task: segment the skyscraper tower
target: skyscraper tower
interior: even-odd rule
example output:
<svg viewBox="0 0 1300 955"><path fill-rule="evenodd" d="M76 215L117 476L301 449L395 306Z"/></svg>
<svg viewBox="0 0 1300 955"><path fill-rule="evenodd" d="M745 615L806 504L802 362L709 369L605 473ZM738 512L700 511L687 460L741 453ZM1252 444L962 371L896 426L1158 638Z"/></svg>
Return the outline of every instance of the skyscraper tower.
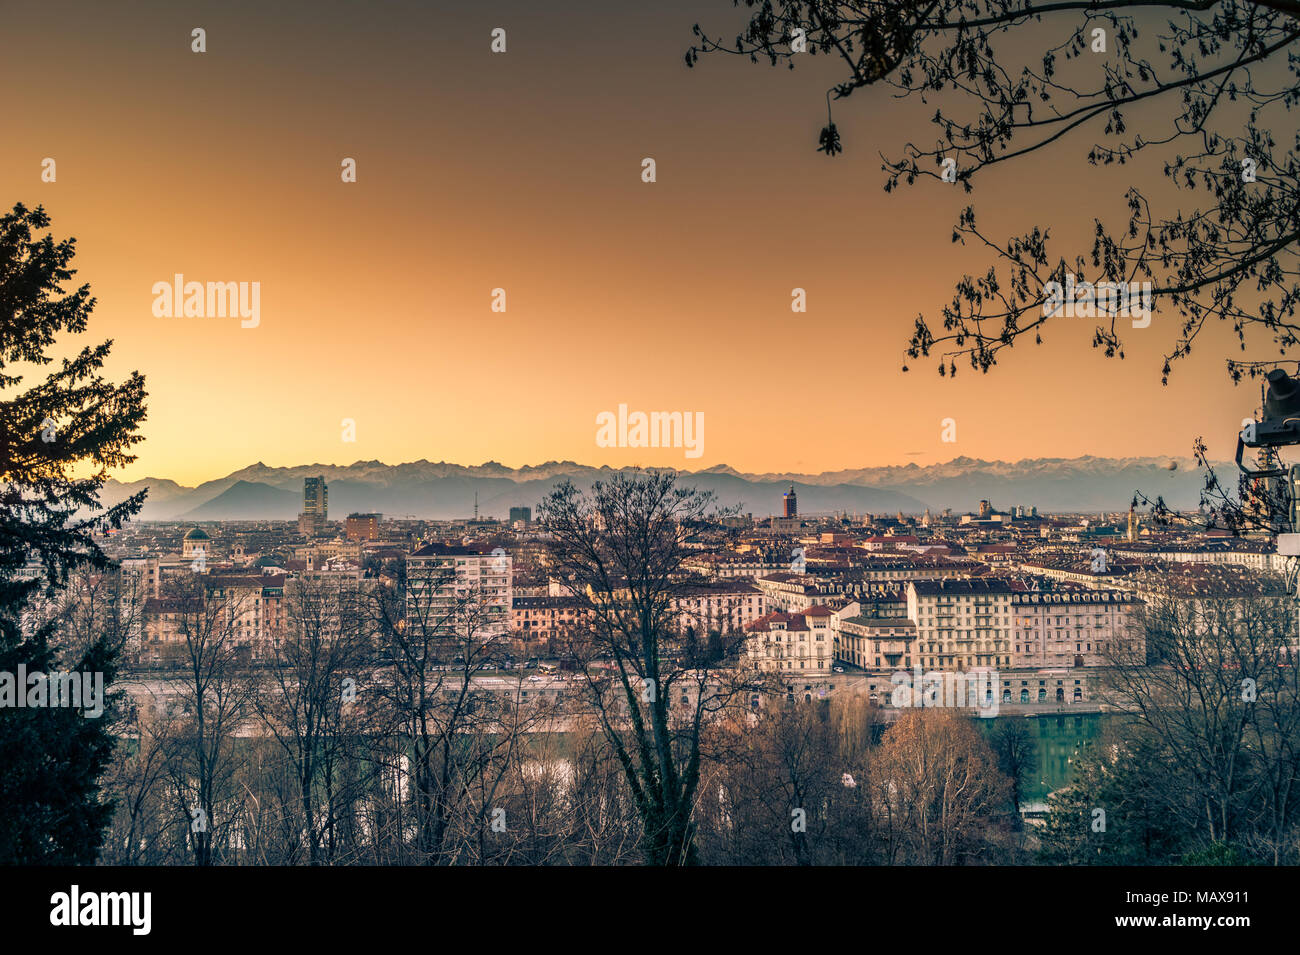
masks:
<svg viewBox="0 0 1300 955"><path fill-rule="evenodd" d="M304 478L303 503L303 510L298 519L299 533L309 537L322 531L328 514L328 490L324 477Z"/></svg>
<svg viewBox="0 0 1300 955"><path fill-rule="evenodd" d="M786 518L792 518L797 516L797 497L792 483L788 492L783 495L783 516Z"/></svg>
<svg viewBox="0 0 1300 955"><path fill-rule="evenodd" d="M328 489L324 477L304 478L303 507L303 513L323 521L327 519L328 509Z"/></svg>

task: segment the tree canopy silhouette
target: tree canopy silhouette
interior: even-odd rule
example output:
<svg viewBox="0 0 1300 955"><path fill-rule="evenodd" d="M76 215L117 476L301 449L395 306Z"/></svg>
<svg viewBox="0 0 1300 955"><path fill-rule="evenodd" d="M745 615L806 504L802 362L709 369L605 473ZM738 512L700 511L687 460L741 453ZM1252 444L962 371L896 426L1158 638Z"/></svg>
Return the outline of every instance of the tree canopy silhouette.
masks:
<svg viewBox="0 0 1300 955"><path fill-rule="evenodd" d="M944 173L970 193L984 170L1004 163L1032 161L1033 154L1049 145L1073 141L1088 165L1125 164L1149 149L1163 164L1166 189L1133 184L1124 195L1127 220L1113 226L1096 219L1091 249L1067 258L1049 253L1049 228L1042 226L999 240L980 230L973 205L961 212L951 240L983 246L992 260L984 275L963 277L937 322L918 315L907 350L909 360L937 357L939 374L955 375L959 359L987 373L1004 351L1027 337L1040 344L1044 328L1061 323L1049 306L1050 285L1072 272L1092 283L1149 282L1155 306L1167 305L1180 319L1165 349L1162 382L1211 324L1229 327L1240 349L1227 356L1227 373L1237 382L1276 365L1296 343L1297 260L1300 220L1296 124L1289 115L1300 96L1300 3L1158 0L1105 3L1010 0L943 0L908 2L742 0L750 20L731 43L695 27L696 42L685 55L692 67L703 54L725 53L792 67L805 53L836 56L844 73L827 93L828 106L865 87L883 86L895 97L934 108L935 144L908 143L883 164L886 191ZM1123 358L1125 320L1109 311L1094 329L1093 346ZM848 148L829 116L818 147L830 156Z"/></svg>
<svg viewBox="0 0 1300 955"><path fill-rule="evenodd" d="M24 613L36 591L66 583L72 569L104 570L111 563L94 536L97 531L118 527L143 504L145 491L105 509L97 499L109 470L134 460L128 449L141 439L136 430L144 417L144 377L135 372L120 386L107 381L99 373L113 342L87 346L59 363L39 382L21 391L24 376L56 362L50 353L62 336L83 333L95 304L86 284L66 293L62 285L74 276L75 240L33 234L50 227L47 213L18 204L0 219L0 672L15 674L23 664L29 673L63 671L102 673L105 688L111 683L119 647L115 635L99 634L76 646L60 645L54 623L39 623ZM109 711L95 719L78 708L52 707L0 709L0 863L82 864L94 861L113 808L99 799L99 780L113 749ZM41 576L22 573L31 561L40 563Z"/></svg>

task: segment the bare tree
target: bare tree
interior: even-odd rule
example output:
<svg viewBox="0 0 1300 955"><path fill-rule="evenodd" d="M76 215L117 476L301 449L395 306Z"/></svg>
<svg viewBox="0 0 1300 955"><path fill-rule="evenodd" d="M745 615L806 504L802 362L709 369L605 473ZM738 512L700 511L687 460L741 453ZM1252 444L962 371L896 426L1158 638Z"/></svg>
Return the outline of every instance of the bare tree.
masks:
<svg viewBox="0 0 1300 955"><path fill-rule="evenodd" d="M184 858L184 853L177 855L171 834L176 830L174 815L161 807L166 789L166 751L158 735L159 723L143 694L132 695L130 688L139 691L140 685L128 677L114 685L109 696L116 702L111 711L116 747L103 782L104 799L113 805L114 814L106 834L99 861L108 864L167 864ZM119 660L137 655L143 636L147 593L143 580L115 564L103 570L82 568L70 574L65 586L33 610L58 630L60 641L82 654L96 642L104 642Z"/></svg>
<svg viewBox="0 0 1300 955"><path fill-rule="evenodd" d="M378 636L380 667L374 683L387 734L385 777L391 784L380 835L399 861L446 865L458 859L467 839L477 841L492 809L492 787L485 779L501 780L527 719L520 679L504 680L504 692L492 695L477 692L478 678L496 665L503 636L490 624L490 608L475 589L459 579L454 566L411 569L402 590L376 592L370 612ZM463 827L466 813L474 817L472 832ZM414 587L419 594L443 596L407 599Z"/></svg>
<svg viewBox="0 0 1300 955"><path fill-rule="evenodd" d="M158 734L158 722L151 709L131 701L126 704L123 722L119 729L117 749L104 781L104 792L114 803L114 817L106 834L100 862L107 865L152 865L174 863L185 858L186 846L174 838L177 831L173 805L168 804L167 746Z"/></svg>
<svg viewBox="0 0 1300 955"><path fill-rule="evenodd" d="M252 702L270 739L283 751L296 786L295 833L302 832L310 864L334 863L339 849L337 827L366 784L369 772L359 768L366 759L362 751L373 731L374 707L366 706L366 696L373 694L373 645L361 607L362 593L355 583L306 579L291 581L286 590L287 630L273 641L269 663Z"/></svg>
<svg viewBox="0 0 1300 955"><path fill-rule="evenodd" d="M589 615L591 630L570 643L570 653L586 686L586 699L618 759L643 823L643 857L652 864L681 865L697 862L692 817L701 771L701 736L706 720L726 707L741 685L734 670L710 666L709 654L682 630L679 603L690 587L683 569L687 539L702 525L719 517L712 495L677 485L675 475L666 472L620 473L607 481L597 481L585 496L568 481L557 486L538 510L547 534L550 570ZM722 638L721 656L734 659L743 638L737 634Z"/></svg>
<svg viewBox="0 0 1300 955"><path fill-rule="evenodd" d="M948 865L985 858L991 852L987 831L1006 803L1006 782L999 773L994 756L968 717L949 710L929 709L906 711L885 733L880 750L870 767L872 787L883 816L882 833L888 847L889 863Z"/></svg>
<svg viewBox="0 0 1300 955"><path fill-rule="evenodd" d="M855 698L810 702L785 702L778 696L755 714L735 714L717 729L700 801L701 845L707 861L729 864L870 864L880 860L868 773L871 734L859 732L870 714Z"/></svg>
<svg viewBox="0 0 1300 955"><path fill-rule="evenodd" d="M245 664L247 650L237 638L234 622L243 614L245 598L238 591L218 597L210 595L204 581L196 575L175 580L167 593L168 609L174 615L175 667L160 679L163 712L158 731L167 749L167 766L175 817L188 832L193 861L201 867L218 863L242 811L244 793L234 783L240 757L238 736L251 715L252 683Z"/></svg>
<svg viewBox="0 0 1300 955"><path fill-rule="evenodd" d="M593 713L578 710L570 720L567 738L571 754L572 780L569 790L568 815L567 860L575 864L610 865L635 861L641 857L641 816L625 780L624 770L598 719Z"/></svg>
<svg viewBox="0 0 1300 955"><path fill-rule="evenodd" d="M1027 725L1028 721L1017 717L1009 717L999 721L992 731L990 744L998 763L999 770L1007 780L1009 796L1015 812L1019 813L1025 789L1038 770L1038 758L1034 738Z"/></svg>
<svg viewBox="0 0 1300 955"><path fill-rule="evenodd" d="M1135 661L1132 653L1112 650L1107 698L1146 745L1162 778L1158 790L1165 808L1191 836L1191 847L1204 849L1217 844L1262 847L1266 860L1278 865L1295 854L1297 813L1295 789L1300 773L1300 683L1293 599L1276 586L1272 591L1227 596L1158 592L1149 599L1142 624L1149 660Z"/></svg>

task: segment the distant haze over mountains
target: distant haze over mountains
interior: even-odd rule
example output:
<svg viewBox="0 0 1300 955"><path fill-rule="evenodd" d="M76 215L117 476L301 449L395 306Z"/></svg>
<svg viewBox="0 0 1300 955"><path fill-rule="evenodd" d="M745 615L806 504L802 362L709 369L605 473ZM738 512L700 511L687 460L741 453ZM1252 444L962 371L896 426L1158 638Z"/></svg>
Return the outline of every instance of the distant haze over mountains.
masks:
<svg viewBox="0 0 1300 955"><path fill-rule="evenodd" d="M996 509L1007 510L1016 505L1037 506L1040 511L1124 511L1137 490L1154 499L1159 494L1172 508L1195 509L1205 477L1191 458L1041 458L1010 463L961 457L940 465L879 467L808 474L785 473L745 474L724 465L681 474L682 482L716 492L720 502L759 517L780 512L781 496L793 481L802 513L920 513L928 506L936 514L948 506L958 513L976 510L979 500L988 498ZM192 488L154 477L127 483L109 480L101 498L111 504L146 486L150 489L140 520L293 520L301 509L303 478L320 475L328 481L330 518L340 519L350 512L380 512L392 518L456 519L472 515L477 491L480 515L507 518L510 506L536 506L557 482L569 477L581 490L616 470L558 461L515 469L493 462L471 467L427 460L392 466L373 460L345 466L313 465L278 468L258 463ZM1231 479L1232 464L1215 464L1221 477Z"/></svg>

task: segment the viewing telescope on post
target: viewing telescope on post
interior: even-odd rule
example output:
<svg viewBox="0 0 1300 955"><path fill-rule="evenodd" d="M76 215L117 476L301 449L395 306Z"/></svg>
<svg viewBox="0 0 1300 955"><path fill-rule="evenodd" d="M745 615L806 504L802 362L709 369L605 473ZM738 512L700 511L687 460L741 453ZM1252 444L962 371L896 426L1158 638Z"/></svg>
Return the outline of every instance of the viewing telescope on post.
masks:
<svg viewBox="0 0 1300 955"><path fill-rule="evenodd" d="M1262 389L1262 421L1247 421L1238 436L1236 460L1239 469L1247 476L1258 479L1286 478L1286 498L1288 503L1287 528L1278 535L1278 554L1285 556L1300 556L1300 534L1294 532L1297 526L1296 491L1300 470L1297 466L1251 469L1241 463L1245 447L1260 449L1272 455L1272 460L1277 462L1276 449L1300 444L1300 382L1279 368L1267 373Z"/></svg>

